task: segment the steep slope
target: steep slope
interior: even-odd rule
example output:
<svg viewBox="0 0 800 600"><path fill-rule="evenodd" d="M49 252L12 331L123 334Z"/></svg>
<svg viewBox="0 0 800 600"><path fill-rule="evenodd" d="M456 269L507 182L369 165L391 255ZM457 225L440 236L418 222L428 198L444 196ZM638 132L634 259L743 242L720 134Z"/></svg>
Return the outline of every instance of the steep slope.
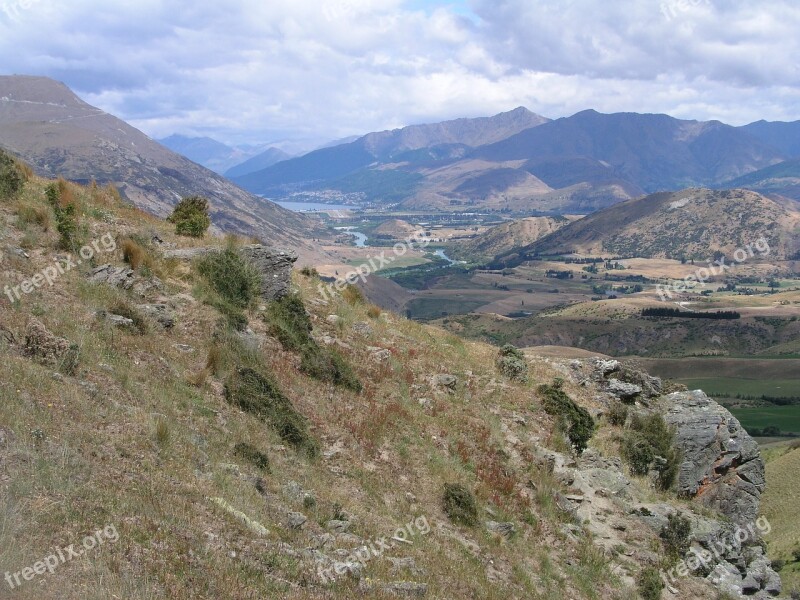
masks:
<svg viewBox="0 0 800 600"><path fill-rule="evenodd" d="M571 218L560 216L558 217L533 217L511 221L493 227L476 237L469 240L453 243L448 251L451 257L472 262L480 262L489 260L496 256L517 248L529 245L554 232L570 223L575 217Z"/></svg>
<svg viewBox="0 0 800 600"><path fill-rule="evenodd" d="M587 159L598 161L612 169L615 175L649 192L719 183L780 161L784 158L782 154L741 130L718 122L683 121L664 115L645 115L632 113L602 114L591 109L567 118L563 118L523 132L495 144L475 150L474 156L492 161L529 160L533 165L545 161Z"/></svg>
<svg viewBox="0 0 800 600"><path fill-rule="evenodd" d="M305 185L323 182L331 183L375 163L388 163L397 160L413 160L412 151L440 146L464 146L471 148L496 141L548 121L522 107L512 111L485 118L462 119L427 125L415 125L396 130L368 134L351 143L320 149L303 156L245 176L235 178L236 183L253 192L268 195L281 194ZM421 160L430 159L424 155Z"/></svg>
<svg viewBox="0 0 800 600"><path fill-rule="evenodd" d="M123 196L141 208L162 217L168 214L181 197L196 194L207 196L211 200L213 224L224 230L253 235L274 244L295 247L302 253L315 254L317 250L306 240L326 235L317 221L288 211L270 202L259 199L232 184L222 177L165 148L128 124L85 103L64 85L48 78L4 75L0 80L0 145L26 160L41 175L51 177L62 176L73 181L115 184Z"/></svg>
<svg viewBox="0 0 800 600"><path fill-rule="evenodd" d="M719 191L704 189L690 189L672 193L661 193L627 201L583 218L532 244L498 256L495 262L499 264L518 264L534 254L555 254L576 253L600 256L634 256L652 258L685 258L707 259L719 251L730 257L736 250L753 244L762 237L768 239L772 258L781 259L795 255L800 247L799 214L755 192L744 190Z"/></svg>
<svg viewBox="0 0 800 600"><path fill-rule="evenodd" d="M758 511L763 464L755 445L726 411L700 393L670 394L662 382L612 361L557 361L521 355L513 364L525 366L526 381L497 367L498 350L369 307L352 291L321 298L319 278L295 274L296 295L262 305L260 297L239 307L245 323L228 321L221 291L251 278L252 270L235 271L242 241L207 240L211 271L168 256L198 254L165 223L118 200L110 191L67 185L60 200L73 207L85 239L98 241L93 260L75 264L46 284L33 276L53 268L60 237L47 220L59 218L44 198L45 181L33 179L14 197L0 199L4 283L40 282L13 304L0 295L0 442L0 566L12 597L46 600L193 598L323 600L407 597L446 600L461 598L620 600L635 597L637 584L672 566L659 533L680 512L700 544L715 543L733 533L730 525ZM655 495L650 477L632 475L620 459L619 438L632 432L604 419L624 377L643 383L642 398L651 407L662 404L679 429L681 489L702 484L703 495L678 499L676 486ZM727 552L710 566L730 571L732 560L768 592L778 585L753 538L747 552ZM715 598L721 586L704 571L670 582L679 598ZM577 452L563 423L580 417L586 450ZM141 266L128 264L114 242L139 242ZM345 386L332 375L346 371L362 384ZM272 279L281 276L262 264L256 275Z"/></svg>

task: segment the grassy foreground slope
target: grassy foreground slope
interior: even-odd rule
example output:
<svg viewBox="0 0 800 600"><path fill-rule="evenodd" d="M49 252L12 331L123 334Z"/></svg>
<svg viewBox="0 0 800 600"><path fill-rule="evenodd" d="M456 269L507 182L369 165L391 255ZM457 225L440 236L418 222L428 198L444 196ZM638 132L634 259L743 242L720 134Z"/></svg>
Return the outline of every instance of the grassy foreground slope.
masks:
<svg viewBox="0 0 800 600"><path fill-rule="evenodd" d="M800 589L800 563L794 560L793 553L800 550L800 526L797 516L797 499L800 492L800 448L797 441L787 445L779 445L765 453L766 461L767 492L762 498L762 511L772 524L772 531L766 539L770 556L774 560L784 560L787 564L780 573L785 589L792 590Z"/></svg>

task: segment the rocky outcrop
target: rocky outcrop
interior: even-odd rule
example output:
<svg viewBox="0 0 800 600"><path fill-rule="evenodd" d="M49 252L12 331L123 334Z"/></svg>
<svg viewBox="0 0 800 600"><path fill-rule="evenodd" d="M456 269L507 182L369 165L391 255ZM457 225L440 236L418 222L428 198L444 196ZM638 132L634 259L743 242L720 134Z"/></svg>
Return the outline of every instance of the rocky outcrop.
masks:
<svg viewBox="0 0 800 600"><path fill-rule="evenodd" d="M765 467L757 444L742 427L729 411L698 390L690 392L676 392L662 398L665 421L676 428L676 444L684 454L676 486L679 493L696 499L722 513L736 523L751 523L758 517L760 497L765 488Z"/></svg>
<svg viewBox="0 0 800 600"><path fill-rule="evenodd" d="M115 287L125 290L129 290L140 296L145 296L151 291L163 289L163 284L157 277L153 276L147 279L137 276L134 270L126 267L115 267L110 264L104 264L90 271L87 276L88 280L92 283L109 285Z"/></svg>
<svg viewBox="0 0 800 600"><path fill-rule="evenodd" d="M298 259L298 255L294 252L256 244L241 247L239 251L243 257L247 259L258 269L262 276L262 285L261 296L264 301L269 301L281 298L289 293L291 282L291 272L294 264ZM214 252L219 252L219 248L194 248L166 251L163 257L190 260L201 257Z"/></svg>

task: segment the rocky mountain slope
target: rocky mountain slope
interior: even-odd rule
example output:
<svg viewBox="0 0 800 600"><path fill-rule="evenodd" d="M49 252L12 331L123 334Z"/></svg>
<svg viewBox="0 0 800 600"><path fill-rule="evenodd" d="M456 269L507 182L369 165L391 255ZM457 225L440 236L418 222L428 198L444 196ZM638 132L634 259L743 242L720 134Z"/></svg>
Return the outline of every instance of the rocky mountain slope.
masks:
<svg viewBox="0 0 800 600"><path fill-rule="evenodd" d="M0 564L15 597L44 599L171 598L431 598L654 598L662 595L659 570L668 578L663 598L772 597L781 583L769 566L753 523L763 486L763 464L756 447L728 413L700 392L688 393L613 360L560 361L470 342L369 306L352 287L321 294L322 282L310 271L287 278L293 256L231 238L188 243L167 224L118 200L111 191L62 183L53 206L44 198L47 182L34 178L0 200L0 271L12 294L0 297L0 497L5 519L0 532ZM653 456L638 476L620 448L639 434L646 444L665 443L662 460L676 470L673 484ZM656 413L678 428L674 437L648 437L636 424ZM77 256L64 248L64 219L72 215L85 245ZM54 550L72 545L84 555L39 568ZM747 539L713 551L736 537L737 524L749 526ZM680 557L708 556L681 575Z"/></svg>
<svg viewBox="0 0 800 600"><path fill-rule="evenodd" d="M196 194L207 196L213 202L212 220L219 229L253 235L271 243L295 246L302 254L312 257L319 253L309 239L326 235L317 221L294 213L249 194L218 175L165 148L128 124L85 103L64 85L48 78L4 75L0 80L0 145L26 160L41 176L54 177L62 176L70 180L87 183L94 178L99 184L113 183L124 197L141 208L159 216L166 216L181 197Z"/></svg>
<svg viewBox="0 0 800 600"><path fill-rule="evenodd" d="M767 240L771 258L781 260L795 256L800 249L800 213L755 192L740 190L687 189L679 192L655 194L627 201L574 222L532 244L499 255L494 262L499 265L516 265L536 254L567 254L575 252L595 256L623 256L685 258L703 261L712 259L715 252L721 252L728 257L763 238Z"/></svg>
<svg viewBox="0 0 800 600"><path fill-rule="evenodd" d="M452 244L448 251L452 257L473 262L484 262L489 261L498 255L520 247L527 246L552 233L576 219L578 217L531 217L523 219L515 220L492 227L474 238Z"/></svg>

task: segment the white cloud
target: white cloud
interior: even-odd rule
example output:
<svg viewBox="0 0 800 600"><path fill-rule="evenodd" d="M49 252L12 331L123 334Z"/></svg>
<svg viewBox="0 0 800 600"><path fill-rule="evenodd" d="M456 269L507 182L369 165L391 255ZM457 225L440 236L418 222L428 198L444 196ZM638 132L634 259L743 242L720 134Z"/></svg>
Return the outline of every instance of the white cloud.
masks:
<svg viewBox="0 0 800 600"><path fill-rule="evenodd" d="M664 112L683 118L717 118L737 125L761 118L791 120L798 118L798 39L800 7L791 0L665 0L607 1L591 0L471 0L468 12L463 5L432 0L410 4L401 0L233 0L229 2L172 0L108 1L0 0L0 66L5 72L48 75L64 81L88 101L127 120L156 137L176 132L209 135L230 142L252 142L291 138L321 141L412 123L491 114L523 105L549 117L565 116L590 107L602 111ZM18 9L1 13L3 6Z"/></svg>

